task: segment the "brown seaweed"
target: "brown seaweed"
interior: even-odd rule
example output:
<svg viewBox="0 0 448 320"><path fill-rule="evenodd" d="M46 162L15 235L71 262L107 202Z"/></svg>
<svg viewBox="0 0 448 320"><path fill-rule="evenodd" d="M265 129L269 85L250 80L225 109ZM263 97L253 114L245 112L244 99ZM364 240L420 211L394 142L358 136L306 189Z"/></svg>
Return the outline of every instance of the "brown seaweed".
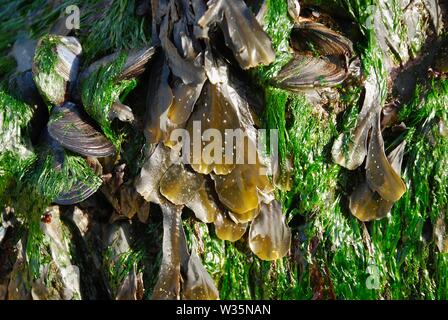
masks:
<svg viewBox="0 0 448 320"><path fill-rule="evenodd" d="M369 221L384 218L390 211L395 201L384 200L379 193L371 189L366 181L365 181L353 191L350 197L350 212L361 221ZM405 142L403 142L390 153L387 159L396 174L400 174L405 145Z"/></svg>
<svg viewBox="0 0 448 320"><path fill-rule="evenodd" d="M367 140L369 131L373 124L375 114L381 111L381 89L379 81L375 73L371 72L365 83L365 92L363 104L361 111L358 116L356 126L348 133L342 133L335 141L332 148L332 157L334 162L350 170L354 170L362 164L367 154Z"/></svg>
<svg viewBox="0 0 448 320"><path fill-rule="evenodd" d="M197 173L188 171L183 164L174 164L165 172L160 181L160 193L171 202L176 205L183 205L191 201L201 186L203 181L202 177Z"/></svg>
<svg viewBox="0 0 448 320"><path fill-rule="evenodd" d="M158 144L143 165L140 175L135 182L135 187L138 193L140 193L146 201L161 204L163 200L159 191L159 183L164 174L173 163L171 159L171 150L162 144Z"/></svg>
<svg viewBox="0 0 448 320"><path fill-rule="evenodd" d="M208 2L208 9L198 22L199 26L203 29L204 37L207 37L210 27L217 24L224 34L226 45L232 50L235 57L243 69L247 69L255 67L259 65L268 65L275 60L275 53L272 47L271 41L257 21L250 10L242 0L224 1L226 0L213 0Z"/></svg>
<svg viewBox="0 0 448 320"><path fill-rule="evenodd" d="M366 164L366 180L370 188L374 191L378 192L382 198L388 201L394 202L400 199L402 195L406 192L406 186L401 178L394 168L392 167L385 154L384 147L384 142L382 136L380 124L380 113L377 113L375 117L370 140Z"/></svg>
<svg viewBox="0 0 448 320"><path fill-rule="evenodd" d="M218 204L216 202L213 195L213 184L207 179L203 176L199 175L202 179L201 185L190 201L184 205L193 211L197 219L198 219L204 223L213 223L219 210Z"/></svg>
<svg viewBox="0 0 448 320"><path fill-rule="evenodd" d="M210 276L202 264L200 259L194 251L190 257L188 263L187 269L185 277L185 281L182 288L182 295L183 299L190 300L215 300L219 299L219 292Z"/></svg>
<svg viewBox="0 0 448 320"><path fill-rule="evenodd" d="M221 211L217 211L216 218L214 222L216 235L217 235L219 239L234 242L242 238L246 231L248 224L244 223L240 224L235 222L230 218L228 214Z"/></svg>
<svg viewBox="0 0 448 320"><path fill-rule="evenodd" d="M183 233L182 221L181 220L182 207L173 205L168 203L161 205L163 216L163 237L162 250L163 254L157 282L153 290L152 299L165 300L176 300L180 299L181 281L181 263L184 261L188 261L188 254L186 251L185 236Z"/></svg>
<svg viewBox="0 0 448 320"><path fill-rule="evenodd" d="M262 203L260 209L260 213L251 224L249 232L249 245L252 251L262 260L274 260L279 259L285 256L290 248L291 236L291 231L285 221L285 217L282 212L281 206L278 201L275 200L268 204Z"/></svg>

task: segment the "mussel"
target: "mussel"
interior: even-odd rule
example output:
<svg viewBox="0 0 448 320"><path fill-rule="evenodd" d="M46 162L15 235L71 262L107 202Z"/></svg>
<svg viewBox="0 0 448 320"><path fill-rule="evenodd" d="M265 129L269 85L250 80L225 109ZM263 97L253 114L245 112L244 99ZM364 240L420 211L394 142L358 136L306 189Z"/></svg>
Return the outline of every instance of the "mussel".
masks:
<svg viewBox="0 0 448 320"><path fill-rule="evenodd" d="M37 87L45 100L52 105L60 105L67 99L74 87L78 73L80 64L80 57L82 50L81 45L75 37L66 37L54 35L48 35L41 38L38 42L33 61L33 77Z"/></svg>
<svg viewBox="0 0 448 320"><path fill-rule="evenodd" d="M104 157L112 155L115 153L115 149L114 145L88 122L88 120L74 103L66 102L60 106L54 107L52 111L48 125L48 131L52 138L59 142L64 147L74 152L85 156L98 157Z"/></svg>
<svg viewBox="0 0 448 320"><path fill-rule="evenodd" d="M291 32L291 39L290 43L294 53L292 58L278 73L272 80L274 85L281 88L295 92L302 92L316 88L333 87L342 83L346 80L349 75L350 69L350 60L353 55L353 46L351 41L342 35L319 23L307 20L301 21L299 18L298 24L294 26Z"/></svg>

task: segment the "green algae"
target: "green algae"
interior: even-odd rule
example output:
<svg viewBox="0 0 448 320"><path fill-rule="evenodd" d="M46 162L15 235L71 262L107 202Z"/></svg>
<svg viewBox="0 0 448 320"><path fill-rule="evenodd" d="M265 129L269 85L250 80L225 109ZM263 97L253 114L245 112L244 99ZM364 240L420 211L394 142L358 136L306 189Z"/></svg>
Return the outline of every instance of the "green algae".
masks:
<svg viewBox="0 0 448 320"><path fill-rule="evenodd" d="M88 28L89 32L85 33L81 38L86 58L85 63L89 63L100 56L109 53L119 50L132 49L143 47L149 44L150 40L149 34L150 30L147 26L151 24L146 16L135 16L137 2L130 0L114 0L102 3L96 0L90 0L84 5L86 9L82 13L82 22L83 28Z"/></svg>
<svg viewBox="0 0 448 320"><path fill-rule="evenodd" d="M118 149L122 139L112 128L112 123L109 117L111 108L114 102L121 98L125 97L136 85L136 79L116 81L122 71L128 55L122 52L113 62L100 67L82 81L81 88L81 94L84 107L87 113L100 124L103 131L107 138L111 140Z"/></svg>

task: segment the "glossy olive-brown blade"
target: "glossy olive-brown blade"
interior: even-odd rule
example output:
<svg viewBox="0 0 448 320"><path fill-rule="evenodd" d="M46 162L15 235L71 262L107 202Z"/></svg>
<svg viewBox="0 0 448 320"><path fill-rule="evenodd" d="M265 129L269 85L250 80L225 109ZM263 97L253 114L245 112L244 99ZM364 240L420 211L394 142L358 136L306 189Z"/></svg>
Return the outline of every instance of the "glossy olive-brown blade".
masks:
<svg viewBox="0 0 448 320"><path fill-rule="evenodd" d="M401 198L401 197L406 191L406 186L398 173L394 169L389 162L385 154L384 147L384 142L382 136L380 125L380 113L378 112L375 116L368 151L366 165L366 179L368 184L371 189L379 193L379 194L383 199L394 202Z"/></svg>
<svg viewBox="0 0 448 320"><path fill-rule="evenodd" d="M259 207L256 208L243 213L238 214L238 213L229 212L229 215L232 220L240 224L249 222L253 220L259 213Z"/></svg>
<svg viewBox="0 0 448 320"><path fill-rule="evenodd" d="M270 39L260 26L250 10L242 0L235 0L231 1L221 0L213 0L208 2L208 9L198 22L199 26L204 29L205 37L207 37L208 29L216 23L223 32L227 46L232 50L235 57L243 69L247 69L261 65L268 65L275 60L275 53Z"/></svg>
<svg viewBox="0 0 448 320"><path fill-rule="evenodd" d="M180 286L181 278L180 267L182 262L186 259L183 245L182 234L183 231L181 217L182 207L166 203L161 206L163 214L163 239L162 250L163 254L157 282L153 290L152 299L167 300L180 299Z"/></svg>
<svg viewBox="0 0 448 320"><path fill-rule="evenodd" d="M359 186L355 188L349 199L350 203L349 207L352 214L361 221L369 221L384 218L390 211L394 203L390 201L385 200L376 192L371 190L366 182L364 182Z"/></svg>
<svg viewBox="0 0 448 320"><path fill-rule="evenodd" d="M369 221L385 217L390 211L394 203L394 202L385 200L376 192L371 190L366 181L364 182L354 190L350 197L350 210L355 217L362 221ZM402 161L404 153L405 141L404 141L388 155L388 161L397 174L400 174Z"/></svg>
<svg viewBox="0 0 448 320"><path fill-rule="evenodd" d="M219 292L214 283L212 278L202 264L200 259L197 254L193 252L189 260L184 284L182 290L182 295L184 299L189 300L215 300L219 299Z"/></svg>
<svg viewBox="0 0 448 320"><path fill-rule="evenodd" d="M293 27L291 34L291 45L295 50L302 51L309 51L316 53L320 56L337 55L350 57L353 53L353 45L351 41L338 33L319 23L307 21Z"/></svg>
<svg viewBox="0 0 448 320"><path fill-rule="evenodd" d="M146 201L160 204L163 200L159 192L159 182L164 174L172 164L170 153L171 155L171 150L162 144L158 144L152 154L146 159L139 176L134 183L137 191Z"/></svg>
<svg viewBox="0 0 448 320"><path fill-rule="evenodd" d="M161 44L166 56L167 62L172 73L177 77L181 79L186 84L197 84L205 82L205 76L204 71L198 60L185 59L181 57L177 49L170 39L169 32L169 24L170 15L166 15L163 19L160 28L160 32L159 36ZM175 35L176 38L180 35Z"/></svg>
<svg viewBox="0 0 448 320"><path fill-rule="evenodd" d="M203 182L203 178L195 172L188 171L183 164L174 164L165 172L160 181L160 193L175 205L183 205L191 201L196 193L197 193Z"/></svg>
<svg viewBox="0 0 448 320"><path fill-rule="evenodd" d="M215 182L215 189L221 202L233 213L242 215L257 208L261 201L261 197L259 196L259 192L270 192L273 188L267 176L259 173L260 167L255 164L244 164L240 165L236 165L230 174L226 175L212 175L212 177Z"/></svg>
<svg viewBox="0 0 448 320"><path fill-rule="evenodd" d="M224 175L232 171L236 163L248 163L247 158L250 154L256 158L256 132L254 126L254 122L247 99L240 91L236 82L226 74L221 79L228 79L226 81L213 84L209 82L206 83L195 109L188 122L187 126L190 136L190 156L189 160L193 169L199 173L208 174L212 171L217 174Z"/></svg>
<svg viewBox="0 0 448 320"><path fill-rule="evenodd" d="M222 212L218 209L216 216L216 218L214 222L216 235L219 239L234 242L242 238L246 231L248 223L239 224L234 222L227 214Z"/></svg>
<svg viewBox="0 0 448 320"><path fill-rule="evenodd" d="M152 66L152 71L149 78L149 85L147 97L147 106L145 118L145 136L148 144L155 144L167 140L169 131L172 126L168 118L169 109L173 102L174 96L171 87L169 86L168 79L170 75L169 67L167 66L164 54L161 53L156 56Z"/></svg>
<svg viewBox="0 0 448 320"><path fill-rule="evenodd" d="M75 82L78 74L79 66L79 61L82 49L81 45L77 39L73 37L67 37L52 35L47 35L40 39L37 45L32 67L33 77L37 87L46 101L54 105L59 105L66 101L71 91L71 87Z"/></svg>
<svg viewBox="0 0 448 320"><path fill-rule="evenodd" d="M180 79L176 79L172 85L173 98L172 103L168 108L161 120L163 121L162 125L164 129L162 133L165 145L176 150L179 145L178 137L174 138L169 135L170 132L176 128L183 128L187 122L200 95L201 94L204 83L194 84L184 84Z"/></svg>
<svg viewBox="0 0 448 320"><path fill-rule="evenodd" d="M343 62L340 58L332 56L323 58L319 58L310 56L295 55L293 59L281 69L277 76L273 80L274 85L281 88L295 92L300 92L306 89L317 87L332 87L342 83L347 78L348 74Z"/></svg>
<svg viewBox="0 0 448 320"><path fill-rule="evenodd" d="M231 104L227 101L218 87L207 82L204 87L203 93L196 107L188 122L187 129L188 129L191 142L190 149L190 162L193 169L198 172L204 174L208 174L213 171L219 174L228 174L234 167L234 163L233 159L226 164L224 151L219 155L204 152L205 147L200 140L196 141L193 137L202 137L203 133L208 130L218 130L221 138L225 137L225 130L228 129L240 128L238 114ZM225 141L215 141L211 138L210 146L216 142L220 152Z"/></svg>
<svg viewBox="0 0 448 320"><path fill-rule="evenodd" d="M186 203L186 206L193 211L197 219L198 219L205 223L212 223L215 221L216 215L219 209L217 204L212 194L213 190L213 184L209 181L203 178L203 181L200 187L189 202Z"/></svg>
<svg viewBox="0 0 448 320"><path fill-rule="evenodd" d="M173 92L174 98L171 106L168 111L168 120L175 125L181 125L185 124L190 116L203 88L204 82L197 84L184 84L182 81L178 80L173 83Z"/></svg>
<svg viewBox="0 0 448 320"><path fill-rule="evenodd" d="M360 166L363 163L367 153L367 142L368 134L374 120L374 115L381 110L381 103L380 99L381 91L381 85L377 77L376 73L372 70L365 82L365 95L361 111L358 116L356 126L349 134L341 134L334 143L332 149L332 157L334 162L350 170L354 170Z"/></svg>
<svg viewBox="0 0 448 320"><path fill-rule="evenodd" d="M279 259L285 256L290 248L291 238L291 231L285 221L285 216L283 215L281 205L278 201L275 200L268 204L262 203L260 209L260 213L251 224L249 232L249 245L252 251L262 260L274 260Z"/></svg>
<svg viewBox="0 0 448 320"><path fill-rule="evenodd" d="M74 152L85 156L100 157L104 157L112 155L115 153L115 148L111 142L101 133L95 129L92 125L88 123L86 119L73 103L68 102L60 106L53 108L48 125L48 131L51 137L57 141L66 148Z"/></svg>

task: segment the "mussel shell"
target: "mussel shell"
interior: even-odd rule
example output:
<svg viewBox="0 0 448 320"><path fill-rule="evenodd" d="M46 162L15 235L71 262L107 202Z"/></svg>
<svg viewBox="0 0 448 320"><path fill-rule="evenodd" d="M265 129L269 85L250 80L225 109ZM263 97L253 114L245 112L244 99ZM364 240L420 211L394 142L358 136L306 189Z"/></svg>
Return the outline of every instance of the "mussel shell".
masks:
<svg viewBox="0 0 448 320"><path fill-rule="evenodd" d="M12 48L11 53L17 63L16 72L20 73L29 70L31 70L32 66L33 57L35 53L37 42L36 40L32 40L26 37L20 36L15 42Z"/></svg>
<svg viewBox="0 0 448 320"><path fill-rule="evenodd" d="M147 48L137 49L129 51L122 71L116 80L117 82L121 80L134 78L140 75L145 71L147 63L150 61L156 51L154 47L149 47ZM84 79L97 70L101 67L103 67L115 61L119 56L121 52L116 52L104 57L99 60L92 63L88 68L81 72L78 82L80 83Z"/></svg>
<svg viewBox="0 0 448 320"><path fill-rule="evenodd" d="M294 26L291 32L291 45L295 50L302 51L309 51L317 53L321 56L336 55L351 56L353 53L353 45L350 40L341 35L322 24L309 21L311 22L304 22L299 25Z"/></svg>
<svg viewBox="0 0 448 320"><path fill-rule="evenodd" d="M69 96L77 78L79 68L81 51L82 51L81 45L77 39L73 37L66 37L53 35L49 35L40 39L38 43L32 65L33 77L37 87L46 101L54 105L61 105ZM55 60L52 66L49 65L52 57L48 57L47 46L50 48Z"/></svg>
<svg viewBox="0 0 448 320"><path fill-rule="evenodd" d="M343 60L337 57L331 56L324 58L318 58L311 56L296 55L293 59L281 69L277 76L273 80L274 85L281 88L295 92L300 92L309 88L322 87L333 87L344 82L348 75Z"/></svg>
<svg viewBox="0 0 448 320"><path fill-rule="evenodd" d="M70 102L68 102L60 106L53 108L48 125L48 131L51 137L57 141L67 149L84 156L99 157L104 157L113 155L115 152L115 147L104 135L95 129L92 125L88 123L86 119L78 109L76 105Z"/></svg>
<svg viewBox="0 0 448 320"><path fill-rule="evenodd" d="M78 180L68 189L59 194L57 198L53 202L59 205L70 205L78 203L84 201L96 192L101 185L95 183L92 179L88 179L92 182L90 185L80 180ZM45 129L41 137L40 142L43 148L46 152L51 152L53 158L53 162L52 166L54 171L60 171L63 167L65 162L66 156L65 151L63 147L59 142L52 138L47 129Z"/></svg>
<svg viewBox="0 0 448 320"><path fill-rule="evenodd" d="M81 202L85 200L95 193L97 190L87 185L80 181L79 181L73 185L71 189L66 192L60 194L54 202L59 205L70 205L75 204Z"/></svg>

